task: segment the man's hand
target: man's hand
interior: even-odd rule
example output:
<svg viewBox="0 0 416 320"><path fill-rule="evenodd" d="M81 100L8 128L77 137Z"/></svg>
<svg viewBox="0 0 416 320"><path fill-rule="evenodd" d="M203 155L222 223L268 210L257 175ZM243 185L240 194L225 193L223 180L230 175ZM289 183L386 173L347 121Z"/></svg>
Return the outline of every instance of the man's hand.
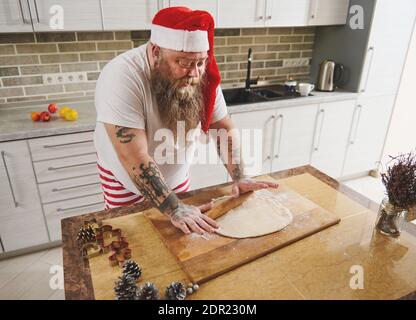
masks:
<svg viewBox="0 0 416 320"><path fill-rule="evenodd" d="M234 182L232 186L232 193L234 197L238 197L239 195L247 192L271 187L272 188L278 188L279 186L278 184L266 181L257 181L253 179L249 178L244 178Z"/></svg>
<svg viewBox="0 0 416 320"><path fill-rule="evenodd" d="M178 207L173 211L169 215L171 219L172 224L176 227L180 229L186 234L190 234L192 229L192 231L202 235L207 231L210 232L214 232L219 226L214 220L210 218L206 215L202 213L212 208L212 204L210 203L206 204L198 207L197 206L187 205L183 203L179 203Z"/></svg>

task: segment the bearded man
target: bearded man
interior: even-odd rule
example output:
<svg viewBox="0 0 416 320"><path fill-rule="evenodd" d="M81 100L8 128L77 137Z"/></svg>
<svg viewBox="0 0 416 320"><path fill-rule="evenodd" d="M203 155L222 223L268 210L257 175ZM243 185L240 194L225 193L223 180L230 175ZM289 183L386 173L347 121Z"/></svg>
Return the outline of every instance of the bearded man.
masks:
<svg viewBox="0 0 416 320"><path fill-rule="evenodd" d="M213 52L214 42L214 22L212 16L206 11L193 11L184 7L173 7L160 10L152 21L150 42L128 51L116 57L104 67L97 82L95 101L97 113L97 122L94 138L98 159L98 165L106 207L111 208L130 205L147 199L163 213L169 216L172 224L187 234L191 232L202 234L206 232L214 232L218 226L216 222L202 213L212 206L209 204L199 207L184 204L175 193L188 191L190 187L189 173L190 161L183 163L162 163L157 159L155 150L160 143L155 137L159 129L170 129L174 138L171 140L173 153L178 154L192 148L195 141L191 141L182 146L176 143L178 134L178 122L184 123L186 132L214 129L224 129L229 143L227 150L220 155L234 182L232 190L235 196L248 191L271 187L278 188L276 184L268 182L259 182L244 176L243 172L242 161L225 161L225 159L234 159L240 148L239 144L232 139L233 125L228 115L220 84L220 76Z"/></svg>

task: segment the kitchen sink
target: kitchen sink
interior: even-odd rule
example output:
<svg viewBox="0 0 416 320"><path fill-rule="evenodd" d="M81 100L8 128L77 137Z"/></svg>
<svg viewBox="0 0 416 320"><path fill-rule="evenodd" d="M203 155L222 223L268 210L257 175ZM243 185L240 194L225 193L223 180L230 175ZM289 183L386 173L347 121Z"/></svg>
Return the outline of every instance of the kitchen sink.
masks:
<svg viewBox="0 0 416 320"><path fill-rule="evenodd" d="M231 89L227 89L223 90L224 97L227 105L233 105L244 104L260 102L264 101L268 101L266 98L261 96L257 94L253 91L246 91L245 88L235 88Z"/></svg>
<svg viewBox="0 0 416 320"><path fill-rule="evenodd" d="M258 95L267 99L271 99L275 98L284 97L284 95L268 89L253 89L254 92Z"/></svg>
<svg viewBox="0 0 416 320"><path fill-rule="evenodd" d="M258 87L252 87L250 91L246 91L245 88L237 88L223 89L224 96L227 106L230 106L242 104L248 104L252 103L272 101L277 100L298 98L302 96L297 92L290 92L286 91L284 86L277 84L278 85L273 85ZM309 95L312 96L312 94Z"/></svg>

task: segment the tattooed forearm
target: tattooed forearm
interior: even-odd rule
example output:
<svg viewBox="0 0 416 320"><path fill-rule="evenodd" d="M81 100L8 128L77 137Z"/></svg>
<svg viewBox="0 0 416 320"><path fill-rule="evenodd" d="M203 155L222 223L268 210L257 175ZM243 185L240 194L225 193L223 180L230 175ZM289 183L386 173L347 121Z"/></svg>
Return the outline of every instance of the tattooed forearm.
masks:
<svg viewBox="0 0 416 320"><path fill-rule="evenodd" d="M221 142L221 138L219 135L217 138L217 152L220 158L223 162L226 168L233 180L233 181L237 181L245 177L244 173L244 164L241 155L241 151L239 142L234 142L232 135L228 135L226 143L227 149L224 153L224 148Z"/></svg>
<svg viewBox="0 0 416 320"><path fill-rule="evenodd" d="M128 143L132 141L135 136L135 134L130 132L131 128L124 127L120 126L115 126L116 130L116 136L122 144L123 143Z"/></svg>
<svg viewBox="0 0 416 320"><path fill-rule="evenodd" d="M133 166L131 176L132 180L143 195L152 202L154 206L158 208L161 212L169 214L175 210L178 206L179 200L176 195L168 186L164 180L162 175L159 169L155 163L149 160L147 164L142 163L137 166Z"/></svg>

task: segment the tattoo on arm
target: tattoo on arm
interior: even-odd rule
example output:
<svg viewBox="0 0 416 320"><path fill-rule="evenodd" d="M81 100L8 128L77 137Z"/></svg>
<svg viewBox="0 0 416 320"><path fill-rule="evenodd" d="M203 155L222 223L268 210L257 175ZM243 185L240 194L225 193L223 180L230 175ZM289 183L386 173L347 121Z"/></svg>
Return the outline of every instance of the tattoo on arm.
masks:
<svg viewBox="0 0 416 320"><path fill-rule="evenodd" d="M221 139L219 135L217 138L217 152L220 158L223 162L226 168L233 180L233 181L237 181L245 177L244 172L243 174L244 169L244 165L243 161L241 157L241 151L240 146L233 145L233 140L231 135L228 135L227 140L227 151L225 155L221 147Z"/></svg>
<svg viewBox="0 0 416 320"><path fill-rule="evenodd" d="M115 126L116 130L116 137L118 138L121 143L128 143L132 141L134 139L135 135L135 134L130 132L131 128L124 127L120 126Z"/></svg>
<svg viewBox="0 0 416 320"><path fill-rule="evenodd" d="M132 169L131 177L133 181L143 195L152 202L154 206L158 208L161 212L169 214L177 208L179 204L179 200L175 193L171 190L169 188L164 180L162 175L159 169L155 163L148 160L148 164L142 163L137 167L135 165Z"/></svg>

